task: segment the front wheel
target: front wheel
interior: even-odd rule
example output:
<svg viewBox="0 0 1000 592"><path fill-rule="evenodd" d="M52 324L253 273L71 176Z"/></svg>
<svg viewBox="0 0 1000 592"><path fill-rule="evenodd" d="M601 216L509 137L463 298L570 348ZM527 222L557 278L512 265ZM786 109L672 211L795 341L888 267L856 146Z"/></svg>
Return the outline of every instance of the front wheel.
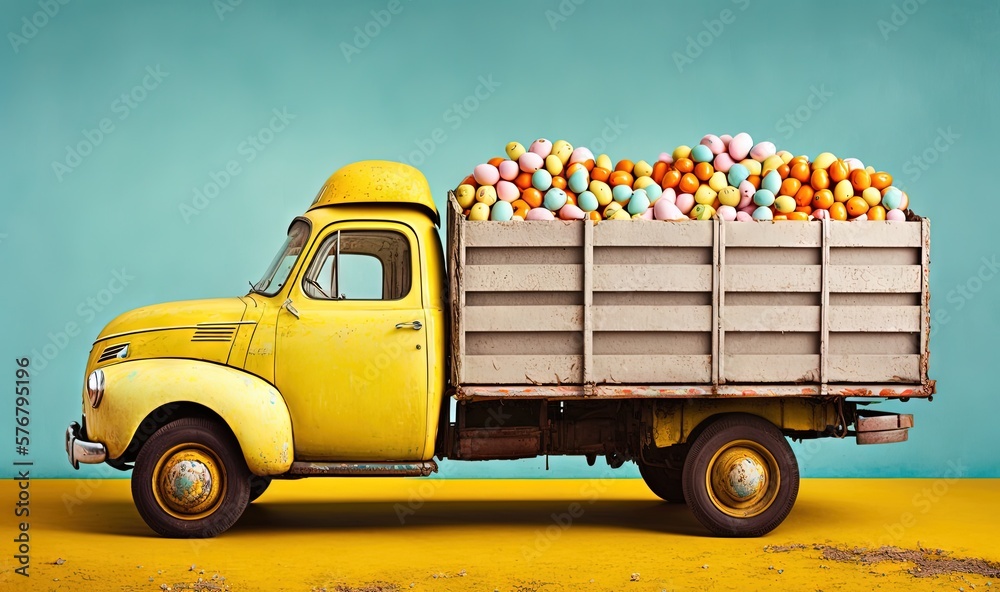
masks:
<svg viewBox="0 0 1000 592"><path fill-rule="evenodd" d="M771 531L785 519L795 502L799 485L798 467L790 445L775 425L757 416L746 414L731 414L719 418L705 428L693 443L683 468L683 492L691 511L702 524L716 535L736 537L757 537Z"/></svg>
<svg viewBox="0 0 1000 592"><path fill-rule="evenodd" d="M164 536L178 538L202 538L215 536L230 528L242 514L249 502L250 490L250 474L235 438L214 422L203 418L183 418L166 425L153 434L142 447L136 460L131 482L134 503L145 522L155 531Z"/></svg>

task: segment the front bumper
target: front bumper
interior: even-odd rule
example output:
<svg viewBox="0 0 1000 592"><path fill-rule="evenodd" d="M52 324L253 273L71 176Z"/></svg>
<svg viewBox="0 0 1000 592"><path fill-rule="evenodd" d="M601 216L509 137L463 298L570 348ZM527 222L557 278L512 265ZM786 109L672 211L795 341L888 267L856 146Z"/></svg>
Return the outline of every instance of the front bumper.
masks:
<svg viewBox="0 0 1000 592"><path fill-rule="evenodd" d="M81 426L76 422L72 422L69 426L66 432L65 441L66 450L70 464L76 469L79 469L79 463L90 464L96 464L105 462L107 455L106 447L101 443L86 441L81 438Z"/></svg>

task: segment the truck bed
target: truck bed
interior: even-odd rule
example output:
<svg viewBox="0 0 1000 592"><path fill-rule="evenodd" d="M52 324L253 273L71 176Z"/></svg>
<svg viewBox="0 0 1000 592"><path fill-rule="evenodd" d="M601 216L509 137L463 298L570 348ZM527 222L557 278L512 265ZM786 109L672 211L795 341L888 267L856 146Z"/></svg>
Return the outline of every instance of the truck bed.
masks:
<svg viewBox="0 0 1000 592"><path fill-rule="evenodd" d="M451 382L457 398L522 397L564 398L829 395L891 397L926 397L934 393L934 382L928 379L929 295L929 221L923 218L905 222L732 222L546 221L478 222L465 220L455 200L449 198L448 241L452 352Z"/></svg>

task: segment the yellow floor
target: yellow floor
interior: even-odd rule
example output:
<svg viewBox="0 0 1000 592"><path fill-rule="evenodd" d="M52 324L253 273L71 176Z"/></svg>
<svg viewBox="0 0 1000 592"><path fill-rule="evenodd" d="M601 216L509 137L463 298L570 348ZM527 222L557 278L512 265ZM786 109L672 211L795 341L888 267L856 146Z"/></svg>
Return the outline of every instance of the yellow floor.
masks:
<svg viewBox="0 0 1000 592"><path fill-rule="evenodd" d="M368 592L478 590L503 592L738 589L745 590L1000 590L1000 513L1000 480L805 480L792 515L774 533L759 539L711 539L685 508L658 503L639 480L450 481L410 479L314 479L275 483L230 532L211 540L171 540L158 538L145 526L132 505L127 481L32 480L30 487L30 579L14 574L17 530L11 510L18 497L16 481L0 482L3 521L0 533L0 590L315 590ZM840 551L887 544L916 552L882 552L884 560ZM914 576L915 560L920 560L925 570Z"/></svg>

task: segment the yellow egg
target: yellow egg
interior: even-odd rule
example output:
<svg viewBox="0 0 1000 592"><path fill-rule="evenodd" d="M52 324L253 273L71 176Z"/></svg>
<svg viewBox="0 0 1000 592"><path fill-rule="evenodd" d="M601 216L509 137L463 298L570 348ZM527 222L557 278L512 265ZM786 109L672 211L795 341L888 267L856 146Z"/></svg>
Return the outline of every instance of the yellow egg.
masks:
<svg viewBox="0 0 1000 592"><path fill-rule="evenodd" d="M589 189L597 198L599 206L602 207L609 205L613 200L612 190L608 184L602 181L596 180L592 180L589 185Z"/></svg>
<svg viewBox="0 0 1000 592"><path fill-rule="evenodd" d="M768 174L766 173L772 170L775 170L782 165L785 164L781 157L776 154L766 158L762 164L762 176Z"/></svg>
<svg viewBox="0 0 1000 592"><path fill-rule="evenodd" d="M606 219L612 219L615 214L623 210L622 205L618 202L613 202L604 207L603 214Z"/></svg>
<svg viewBox="0 0 1000 592"><path fill-rule="evenodd" d="M867 202L869 206L874 206L880 203L882 198L881 193L877 188L873 187L869 187L864 189L861 195L865 202Z"/></svg>
<svg viewBox="0 0 1000 592"><path fill-rule="evenodd" d="M740 162L740 163L748 169L750 176L754 175L761 176L762 166L760 162L755 160L751 158L747 158Z"/></svg>
<svg viewBox="0 0 1000 592"><path fill-rule="evenodd" d="M481 202L473 205L468 216L468 220L484 221L488 219L490 214L490 207L486 204Z"/></svg>
<svg viewBox="0 0 1000 592"><path fill-rule="evenodd" d="M604 169L608 171L612 171L614 169L614 165L611 160L609 156L605 154L600 154L596 159L595 166Z"/></svg>
<svg viewBox="0 0 1000 592"><path fill-rule="evenodd" d="M497 200L497 194L495 188L489 185L479 187L476 191L475 198L477 202L484 204L487 206L492 206Z"/></svg>
<svg viewBox="0 0 1000 592"><path fill-rule="evenodd" d="M682 145L675 148L672 154L673 159L675 162L679 159L684 158L689 158L690 156L691 150L690 146Z"/></svg>
<svg viewBox="0 0 1000 592"><path fill-rule="evenodd" d="M837 160L836 156L829 152L825 152L820 154L812 161L812 170L821 169L827 169L831 164Z"/></svg>
<svg viewBox="0 0 1000 592"><path fill-rule="evenodd" d="M553 143L550 155L556 155L564 166L567 163L574 149L570 143L564 140L558 140Z"/></svg>
<svg viewBox="0 0 1000 592"><path fill-rule="evenodd" d="M692 209L691 214L696 220L707 220L712 219L716 212L712 206L707 204L698 204Z"/></svg>
<svg viewBox="0 0 1000 592"><path fill-rule="evenodd" d="M620 209L612 215L609 219L614 220L631 220L631 217L626 209Z"/></svg>
<svg viewBox="0 0 1000 592"><path fill-rule="evenodd" d="M517 161L518 159L526 150L522 144L518 142L514 141L507 144L505 150L507 155L510 160Z"/></svg>
<svg viewBox="0 0 1000 592"><path fill-rule="evenodd" d="M847 179L843 179L834 186L834 198L836 202L845 202L855 195L852 183Z"/></svg>
<svg viewBox="0 0 1000 592"><path fill-rule="evenodd" d="M656 183L648 176L640 176L636 178L633 184L633 189L645 188Z"/></svg>
<svg viewBox="0 0 1000 592"><path fill-rule="evenodd" d="M694 195L695 202L699 204L712 205L717 197L718 193L709 186L707 185L700 185Z"/></svg>
<svg viewBox="0 0 1000 592"><path fill-rule="evenodd" d="M563 169L563 164L559 157L553 154L546 157L544 162L546 170L553 176L559 175Z"/></svg>
<svg viewBox="0 0 1000 592"><path fill-rule="evenodd" d="M788 164L794 156L790 151L783 150L776 153L781 159L783 164Z"/></svg>
<svg viewBox="0 0 1000 592"><path fill-rule="evenodd" d="M872 175L876 173L877 172L875 168L872 166L866 166L865 169L869 174L870 175Z"/></svg>
<svg viewBox="0 0 1000 592"><path fill-rule="evenodd" d="M718 199L721 205L736 207L739 203L741 199L741 194L738 188L730 186L726 186L719 191L718 195Z"/></svg>
<svg viewBox="0 0 1000 592"><path fill-rule="evenodd" d="M475 203L476 197L476 192L474 187L469 184L461 184L455 191L456 201L463 210L468 209Z"/></svg>
<svg viewBox="0 0 1000 592"><path fill-rule="evenodd" d="M721 191L728 186L727 175L719 171L715 171L708 181L708 184L710 188L717 192Z"/></svg>
<svg viewBox="0 0 1000 592"><path fill-rule="evenodd" d="M634 164L633 173L634 177L651 176L652 174L653 166L642 159Z"/></svg>
<svg viewBox="0 0 1000 592"><path fill-rule="evenodd" d="M783 214L787 214L795 211L796 205L795 199L793 197L786 195L779 195L775 200L773 205L777 211Z"/></svg>

